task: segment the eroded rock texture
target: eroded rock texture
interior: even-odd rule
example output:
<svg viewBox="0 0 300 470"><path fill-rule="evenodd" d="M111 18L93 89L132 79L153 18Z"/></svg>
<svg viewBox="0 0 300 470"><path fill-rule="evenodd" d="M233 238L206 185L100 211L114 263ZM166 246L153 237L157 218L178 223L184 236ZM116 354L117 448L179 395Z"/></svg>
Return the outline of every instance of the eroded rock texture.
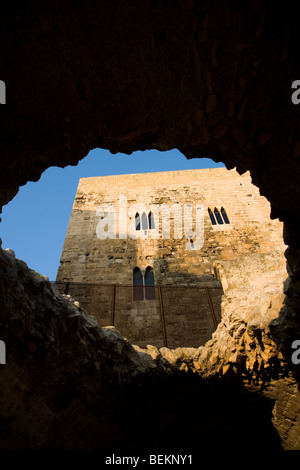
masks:
<svg viewBox="0 0 300 470"><path fill-rule="evenodd" d="M87 314L70 296L61 295L47 278L29 270L24 262L15 259L13 252L1 251L1 336L7 345L7 364L1 366L1 409L0 449L95 449L109 451L142 451L170 449L177 452L196 450L200 444L203 451L215 444L242 446L246 442L258 449L280 449L280 437L270 421L276 396L270 384L264 386L272 389L265 394L249 392L244 376L237 374L241 361L230 360L231 371L227 370L228 359L225 345L237 346L241 336L228 332L225 324L209 347L173 349L149 347L143 349L132 345L113 328L99 328L95 319ZM261 362L256 372L260 375L272 359L272 354L267 354L265 366ZM277 355L273 347L273 359Z"/></svg>
<svg viewBox="0 0 300 470"><path fill-rule="evenodd" d="M298 11L285 5L261 1L241 2L179 0L174 2L148 1L51 2L47 7L36 1L1 5L0 29L1 51L1 78L7 87L7 104L1 107L0 141L1 149L0 202L6 204L27 180L37 180L47 166L75 164L93 147L100 147L124 153L150 148L165 150L177 147L189 158L208 156L242 172L249 169L254 182L271 203L273 216L284 221L288 277L284 300L276 298L268 308L256 310L251 317L245 317L244 312L227 310L232 292L227 292L224 301L224 318L210 344L195 350L137 350L113 331L100 329L70 299L59 296L45 279L31 272L10 253L1 252L1 339L7 342L7 364L1 367L1 448L113 448L117 443L127 449L140 443L176 446L178 431L190 429L185 443L198 445L200 437L213 436L215 440L235 437L239 444L243 438L256 445L263 443L272 448L299 448L299 371L290 361L292 340L300 339L299 296L299 110L291 101L291 82L300 78L298 51L299 38Z"/></svg>

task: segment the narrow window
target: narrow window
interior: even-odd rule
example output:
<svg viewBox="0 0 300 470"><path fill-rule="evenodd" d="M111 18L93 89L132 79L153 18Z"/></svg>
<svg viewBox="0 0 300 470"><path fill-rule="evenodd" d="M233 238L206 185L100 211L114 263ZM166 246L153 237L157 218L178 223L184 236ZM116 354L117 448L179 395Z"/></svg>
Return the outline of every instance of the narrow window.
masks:
<svg viewBox="0 0 300 470"><path fill-rule="evenodd" d="M208 208L208 211L212 225L216 225L217 224L214 216L210 208Z"/></svg>
<svg viewBox="0 0 300 470"><path fill-rule="evenodd" d="M155 228L154 219L153 213L150 211L148 216L149 228L149 229L153 229Z"/></svg>
<svg viewBox="0 0 300 470"><path fill-rule="evenodd" d="M136 230L140 230L140 218L139 213L136 213L135 218L135 226Z"/></svg>
<svg viewBox="0 0 300 470"><path fill-rule="evenodd" d="M136 300L143 300L144 297L143 292L143 277L141 272L139 268L137 266L133 271L133 299Z"/></svg>
<svg viewBox="0 0 300 470"><path fill-rule="evenodd" d="M143 212L142 215L142 228L143 230L147 230L148 228L148 224L147 217L145 212Z"/></svg>
<svg viewBox="0 0 300 470"><path fill-rule="evenodd" d="M221 212L223 219L225 223L225 224L229 224L230 222L228 218L227 214L224 208L222 206L221 208Z"/></svg>
<svg viewBox="0 0 300 470"><path fill-rule="evenodd" d="M214 210L214 214L218 223L219 224L223 224L223 221L219 211L216 207Z"/></svg>
<svg viewBox="0 0 300 470"><path fill-rule="evenodd" d="M145 276L145 298L148 300L154 300L155 298L155 292L154 275L153 270L149 265L146 269Z"/></svg>

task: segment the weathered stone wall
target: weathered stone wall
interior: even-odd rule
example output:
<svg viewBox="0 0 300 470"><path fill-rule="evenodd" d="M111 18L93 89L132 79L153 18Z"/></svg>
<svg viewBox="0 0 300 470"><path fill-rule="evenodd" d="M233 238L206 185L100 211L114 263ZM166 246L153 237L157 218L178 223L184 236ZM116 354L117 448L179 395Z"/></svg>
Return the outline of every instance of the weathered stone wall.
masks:
<svg viewBox="0 0 300 470"><path fill-rule="evenodd" d="M156 283L161 284L178 283L183 284L196 282L199 274L214 274L212 262L219 259L235 259L245 253L264 253L275 249L283 250L285 246L282 239L282 224L277 220L270 220L270 205L266 199L259 194L259 190L252 184L249 174L240 175L234 170L221 169L194 170L87 178L80 179L64 244L57 280L132 284L132 270L137 266L144 270L149 266L153 267ZM130 205L140 203L150 210L152 204L180 204L183 213L183 204L191 204L193 208L193 229L195 230L196 204L204 205L204 242L201 249L186 249L187 240L183 231L183 239L174 239L173 223L174 215L171 211L171 231L169 239L162 239L160 218L159 239L152 239L150 229L146 238L131 239L130 232L126 239L119 239L118 231L115 239L100 240L97 236L96 232L100 217L95 213L101 204L113 205L116 210L116 225L117 231L119 226L119 196L126 196L128 203L128 214L127 221L129 229L133 221L129 212ZM222 207L227 211L230 224L212 225L207 210Z"/></svg>
<svg viewBox="0 0 300 470"><path fill-rule="evenodd" d="M221 283L213 276L218 276L218 261L235 260L255 254L272 253L279 266L276 274L282 277L286 274L283 259L282 223L269 219L270 205L253 184L248 174L241 176L234 170L218 169L207 169L87 178L80 179L64 244L57 280L73 282L70 293L96 318L101 326L114 325L132 342L144 347L149 343L159 347L167 344L171 347L186 346L200 346L210 339L212 333L221 319ZM144 274L149 265L153 270L156 285L169 286L163 289L162 294L156 291L156 300L134 300L132 285L133 269L138 266ZM264 257L258 257L255 272L257 282L253 289L269 303L270 293L264 290ZM134 220L136 212L149 214L152 208L154 218L154 230L136 231ZM224 207L230 223L212 225L208 212L208 207L213 211L216 206L220 212ZM164 205L170 209L169 238L164 238L163 231L166 215L162 212L156 213L153 204L162 209ZM191 205L192 215L193 247L192 247L184 214L186 204ZM115 302L115 312L112 319L112 291L109 284L118 284ZM110 235L103 231L103 240L96 234L99 222L104 230L115 229ZM197 222L197 206L203 207L204 217ZM277 293L282 291L283 278L281 282L274 282L274 289ZM234 304L244 312L251 304L250 295L248 304ZM178 227L182 227L182 238L176 238ZM161 321L166 323L165 331L166 341L163 336ZM210 288L211 306L207 297L206 287ZM84 287L77 282L97 284ZM113 214L115 223L108 217ZM199 286L198 290L189 286ZM242 285L242 273L239 280ZM162 306L159 298L161 294Z"/></svg>
<svg viewBox="0 0 300 470"><path fill-rule="evenodd" d="M128 285L109 285L70 283L67 293L77 300L81 306L96 318L99 325L104 326L113 325L132 343L144 348L149 344L159 347L167 346L172 348L181 347L197 347L209 340L217 325L221 320L221 300L223 291L218 281L212 279L202 282L201 287L171 286L155 287L155 299L133 300L133 287ZM67 286L66 283L56 282L56 286L63 294Z"/></svg>

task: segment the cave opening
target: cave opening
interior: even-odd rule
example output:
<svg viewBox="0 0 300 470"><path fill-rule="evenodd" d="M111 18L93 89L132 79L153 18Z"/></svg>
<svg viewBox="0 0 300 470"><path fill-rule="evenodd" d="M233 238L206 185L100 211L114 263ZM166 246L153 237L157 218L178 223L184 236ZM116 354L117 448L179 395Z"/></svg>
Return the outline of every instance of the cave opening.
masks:
<svg viewBox="0 0 300 470"><path fill-rule="evenodd" d="M209 159L187 159L175 149L167 152L151 151L136 152L130 156L123 154L112 155L107 151L95 149L75 167L48 169L37 183L28 183L10 204L4 207L2 224L3 248L10 248L33 269L55 281L62 293L71 295L90 313L96 317L100 326L114 326L132 342L142 347L151 344L157 347L198 347L210 340L222 318L221 305L225 287L230 287L230 276L240 276L239 288L248 290L248 304L257 302L257 287L254 280L255 276L269 277L265 269L262 274L256 268L250 273L254 262L268 266L271 251L275 257L283 248L281 241L280 224L269 219L269 203L259 195L259 191L251 182L251 178L226 169L224 165ZM103 201L115 203L120 194L127 197L129 202L144 202L165 205L167 201L178 206L183 201L189 207L196 201L203 206L203 239L201 247L196 236L185 233L189 242L183 250L178 242L176 213L169 213L169 239L147 240L148 230L141 230L142 238L121 240L96 240L95 209ZM152 300L143 297L136 303L130 285L133 271L138 266L144 276L148 269L153 269L156 292ZM88 183L80 193L77 185L80 178ZM270 281L261 282L261 295L264 289L270 290ZM213 223L211 208L219 216L218 223ZM271 293L278 294L278 279ZM247 316L249 308L244 306L242 315ZM225 223L219 221L225 212ZM267 298L261 304L265 310ZM127 306L123 305L121 298L126 300ZM277 262L283 263L281 254ZM282 270L278 269L279 279Z"/></svg>
<svg viewBox="0 0 300 470"><path fill-rule="evenodd" d="M166 2L131 2L88 2L54 2L46 11L35 2L27 2L25 7L8 2L2 12L2 78L7 86L7 104L1 108L1 202L5 204L27 180L36 179L48 166L73 164L93 147L104 147L114 152L150 148L179 148L188 156L218 155L228 168L237 168L239 172L250 170L255 184L272 204L272 216L284 222L288 279L284 286L285 306L273 288L281 283L277 267L285 265L274 254L281 242L265 231L257 243L249 242L259 220L250 220L239 231L242 240L230 241L230 245L211 242L211 255L216 256L214 270L224 289L224 321L212 341L194 356L188 351L151 350L152 363L147 354L132 348L111 332L101 333L80 311L79 307L64 297L51 294L52 285L41 276L32 274L8 252L0 250L1 338L7 342L7 363L1 370L1 448L8 448L87 448L123 444L125 450L133 444L132 433L161 438L156 429L164 429L162 438L172 435L174 447L184 439L192 438L195 447L202 448L197 436L214 443L228 437L228 448L264 446L268 436L272 450L276 447L269 424L273 421L285 448L299 448L299 391L290 373L291 343L299 337L299 183L299 109L291 99L291 84L300 77L297 47L299 35L298 18L295 9L279 7L260 1L245 3L177 1L171 8ZM223 229L236 230L235 199L224 206L221 200L211 204L216 239ZM15 218L14 236L33 248L35 227L28 216L19 212ZM248 393L240 407L234 408L238 392L231 387L234 375L251 384L256 395L252 403ZM160 387L167 363L173 366L171 374L183 377L180 390L174 382L168 389ZM199 401L199 380L195 387L194 400L184 372L192 369L195 378L203 377L204 393ZM28 261L29 266L54 278L39 266L55 239L52 233L44 248L37 256L37 264ZM121 271L123 259L121 252L109 254L106 262ZM236 256L242 245L248 250L247 256L239 259L219 259L220 251ZM170 249L158 274L166 277L175 252ZM52 212L44 205L44 213L53 226L61 226L57 211ZM82 253L81 266L92 266L94 252L88 249ZM205 384L206 377L218 377L212 388L214 401ZM190 420L185 420L185 410L193 420L195 404L200 410L189 433ZM213 213L222 215L223 207L230 224L218 223ZM220 376L229 382L228 394L218 381ZM12 238L7 239L10 247L22 258ZM153 382L155 373L158 378L156 390L144 384ZM255 207L253 195L249 192L247 207ZM270 336L269 321L279 314ZM252 440L244 435L250 422ZM131 398L134 384L139 405ZM270 399L269 406L260 401L263 394ZM158 414L156 395L163 399ZM201 421L212 425L198 429ZM191 254L197 242L189 242ZM286 363L280 353L286 348ZM125 382L129 398L124 400ZM267 230L269 215L263 219ZM25 240L27 225L31 230Z"/></svg>
<svg viewBox="0 0 300 470"><path fill-rule="evenodd" d="M270 288L270 284L260 286L260 291L258 290L257 278L257 271L253 270L253 277L249 276L253 266L257 266L257 263L260 258L261 254L257 251L259 246L266 242L266 230L270 230L272 223L266 216L265 218L266 211L269 211L269 204L263 197L264 203L260 198L261 204L266 205L262 211L260 220L253 221L247 212L240 212L237 207L235 214L233 211L233 205L228 203L224 205L224 201L220 200L211 204L213 208L218 207L221 212L222 209L226 210L226 214L230 223L228 224L220 224L212 225L209 213L207 210L207 222L212 226L209 226L209 231L214 230L214 237L221 237L221 230L235 230L241 238L245 240L246 232L245 222L241 219L239 226L235 226L235 221L237 214L242 214L247 218L248 222L247 230L250 237L254 235L258 225L264 231L260 233L259 244L249 242L245 244L245 249L251 252L253 256L250 260L254 262L249 264L249 256L243 258L242 262L232 263L233 260L228 259L220 260L218 257L218 252L219 246L215 241L211 243L211 252L216 256L213 273L215 273L215 278L218 278L227 291L226 295L232 296L231 283L230 275L240 277L240 286L242 286L242 290L237 290L235 297L240 296L243 301L246 295L252 304L256 302L257 297L252 295L255 290L260 292ZM172 426L175 420L177 422L176 426L186 425L188 422L192 422L191 431L188 435L188 440L191 440L191 434L195 435L197 429L198 431L198 424L193 417L194 410L194 406L198 401L199 384L195 378L195 394L188 418L185 419L183 415L178 412L173 415L174 412L170 404L170 408L166 408L166 401L162 400L160 413L161 415L157 418L154 413L152 418L147 415L150 425L154 428L165 429L167 433ZM254 408L257 408L257 403L262 406L262 409L266 411L266 416L263 417L263 421L264 425L267 425L269 434L269 445L277 447L278 445L278 438L272 427L270 419L271 409L274 403L262 403L254 401ZM242 185L239 180L244 177L239 175L236 181L238 186L243 190L245 198L244 206L253 209L257 212L257 204L253 204L253 201L260 197L258 193L259 191L251 186L251 199L249 196L249 182L244 178ZM128 406L129 403L128 412L132 420L132 427L134 428L136 423L143 425L140 421L140 414L137 415L129 396L125 396L124 400L121 401L121 404ZM224 428L228 428L229 426L234 436L238 435L239 423L239 417L230 415L224 417ZM263 245L265 250L265 255L263 259L266 269L263 274L267 278L271 271L270 266L275 267L277 262L272 253L268 253L266 245ZM212 409L209 408L208 415L203 417L203 407L199 405L199 410L197 415L204 422L211 420L211 416L215 416L213 409L215 404L211 403L209 405ZM185 378L181 378L179 381L182 388L182 396L185 396L188 402L188 394L190 393L190 389ZM275 243L274 247L276 252L276 244L280 242L281 232L274 229L270 238ZM89 263L91 258L92 253L89 247L84 247L84 256L85 262ZM232 410L237 411L235 394L231 401L226 398L225 405L226 407L230 403ZM233 252L239 249L239 244L230 241L227 249ZM219 417L215 424L213 423L209 432L208 441L215 432L216 426L219 426ZM139 402L139 406L143 406L143 395L140 394L140 389L138 391L135 404ZM242 392L243 405L245 409L249 406L249 402L248 395L246 395ZM110 263L120 263L120 256L116 257L115 254L110 257ZM254 312L250 312L251 318L244 317L243 320L253 322L255 315L257 315L257 310ZM129 443L123 438L127 430L121 429L120 433L125 432L122 436L124 448L128 448ZM253 425L253 431L251 435L252 442L258 442L255 433L255 425ZM166 445L171 445L171 441L167 439L161 439L162 447ZM149 402L156 411L157 404L157 400L151 401L149 398ZM18 219L19 236L22 236L22 224ZM171 425L167 421L162 428L160 419L163 421L169 418ZM177 392L173 397L173 400L181 400ZM226 194L226 184L224 184L224 178L222 178L222 186ZM165 390L171 391L168 388L170 384L164 384ZM232 315L232 309L227 311L228 317ZM113 442L117 442L112 439L110 442L106 442L107 447ZM68 406L64 403L59 403L55 406ZM230 384L229 389L228 396L230 396L232 391ZM249 285L249 290L244 288L248 281ZM99 446L95 439L94 440L92 445ZM273 283L274 278L269 278L270 283ZM268 300L267 298L263 306L267 306ZM180 346L176 343L174 347L171 343L171 348ZM164 261L169 260L170 256L166 256ZM206 435L206 426L203 432L203 436ZM161 384L159 384L157 390L161 390ZM223 385L219 390L222 395ZM139 443L138 437L136 435L136 442ZM127 392L132 396L132 390ZM169 414L166 419L166 409ZM239 307L244 308L243 302ZM165 274L165 269L164 269L161 274ZM275 236L275 232L280 234ZM228 302L224 307L228 307ZM255 322L253 328L255 332ZM216 390L215 385L212 390ZM73 335L74 331L69 332ZM206 384L203 388L206 390ZM231 186L231 182L229 182L229 186ZM254 194L256 190L258 194ZM232 197L230 193L228 197ZM4 221L5 219L5 211L4 213ZM274 290L271 294L275 294ZM262 310L259 314L263 314ZM180 415L180 419L178 419L179 413ZM157 445L157 441L153 444ZM150 261L147 258L147 263ZM261 268L261 263L258 264ZM186 187L184 183L183 188ZM219 411L221 414L221 408ZM51 187L53 188L53 183Z"/></svg>

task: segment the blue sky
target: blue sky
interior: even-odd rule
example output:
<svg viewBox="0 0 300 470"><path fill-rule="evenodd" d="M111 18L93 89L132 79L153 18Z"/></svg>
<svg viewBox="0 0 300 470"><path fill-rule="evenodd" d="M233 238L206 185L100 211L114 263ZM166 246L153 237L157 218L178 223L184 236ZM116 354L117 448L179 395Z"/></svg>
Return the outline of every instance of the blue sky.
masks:
<svg viewBox="0 0 300 470"><path fill-rule="evenodd" d="M84 177L120 174L205 168L224 167L223 163L216 163L209 159L196 159L188 160L176 149L166 152L152 151L136 152L130 155L120 154L113 155L108 150L94 149L76 166L69 166L65 168L52 167L45 171L38 182L29 182L21 188L15 198L7 205L3 209L0 226L0 237L2 241L2 247L14 250L16 257L25 261L29 267L49 277L51 281L55 280L66 232L78 184L79 178Z"/></svg>

